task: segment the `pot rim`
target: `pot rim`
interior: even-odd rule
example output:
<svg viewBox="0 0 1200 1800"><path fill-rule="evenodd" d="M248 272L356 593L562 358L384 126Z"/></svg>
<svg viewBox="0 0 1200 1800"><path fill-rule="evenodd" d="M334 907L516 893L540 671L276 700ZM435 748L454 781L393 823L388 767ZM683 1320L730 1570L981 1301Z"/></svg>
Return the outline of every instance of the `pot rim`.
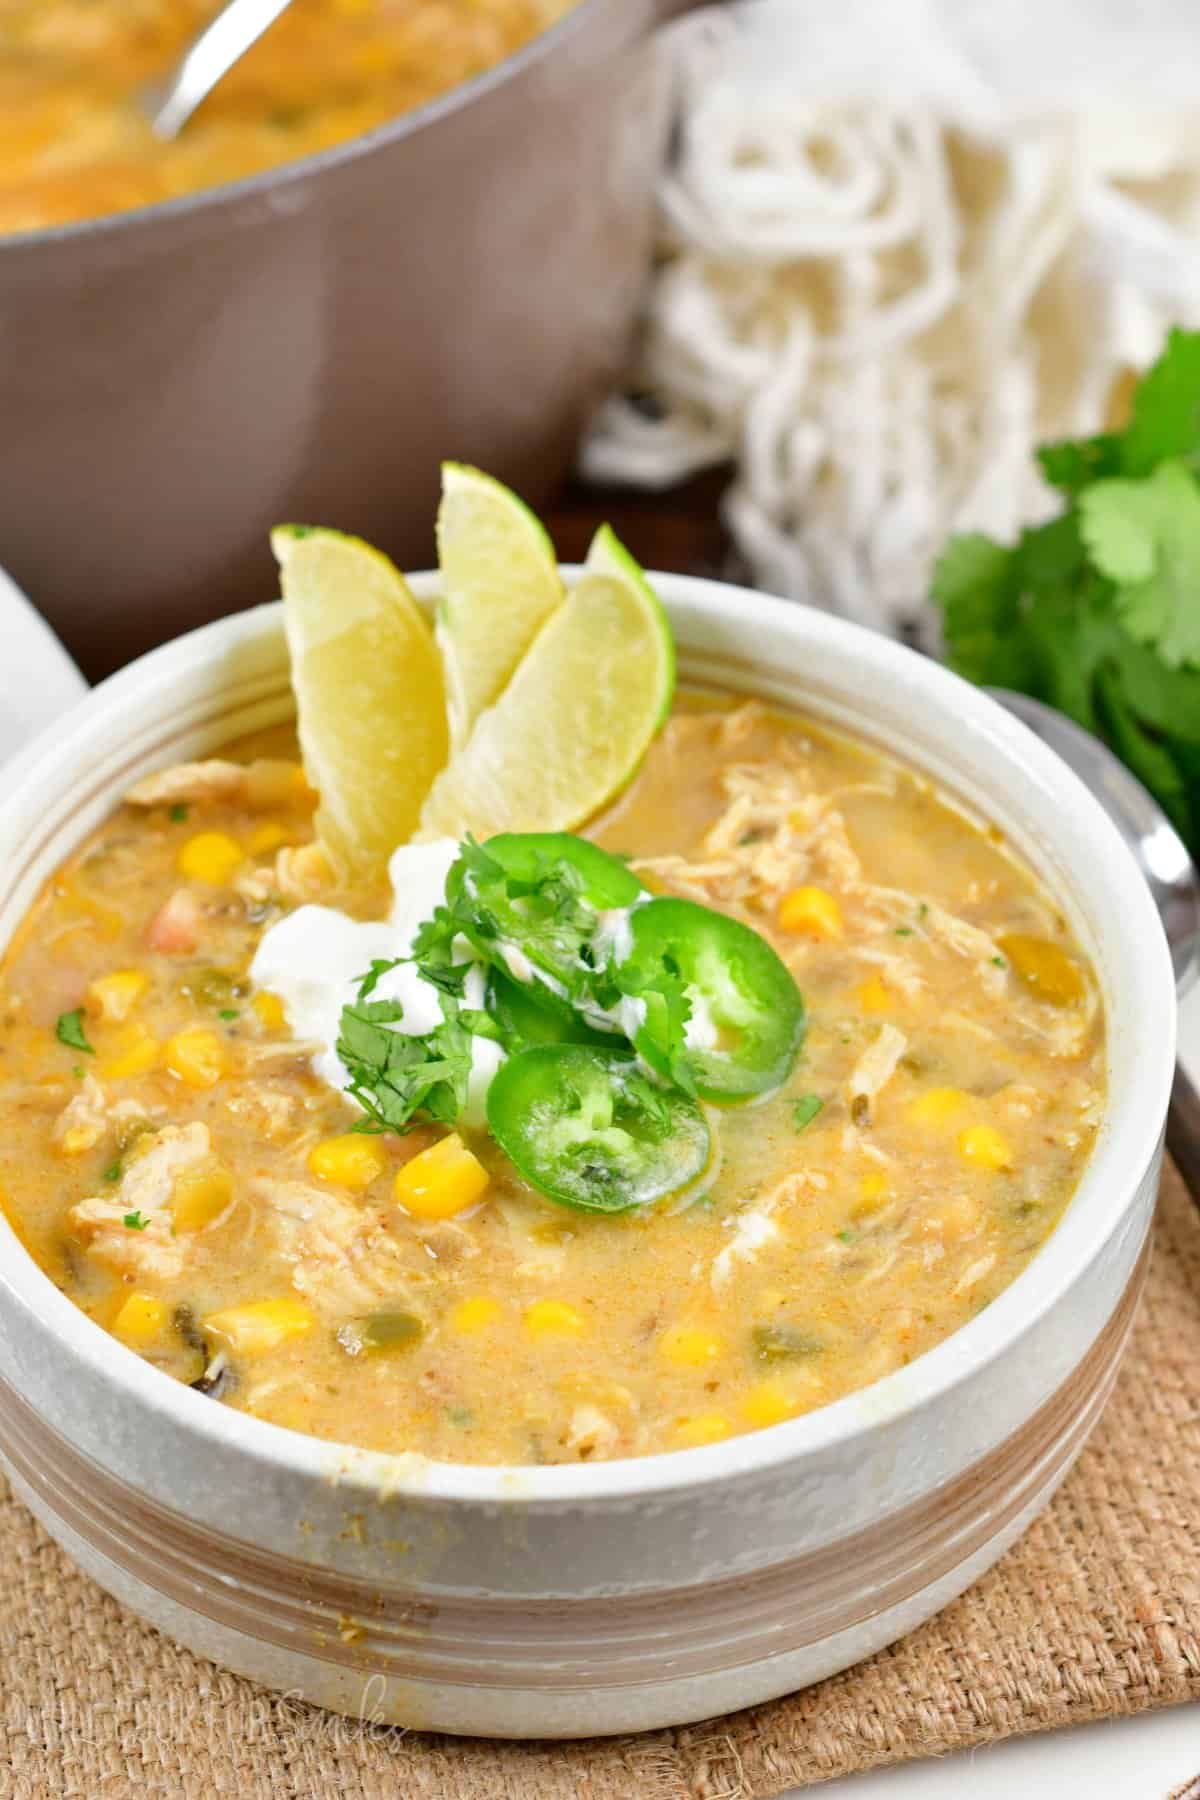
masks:
<svg viewBox="0 0 1200 1800"><path fill-rule="evenodd" d="M933 1349L875 1383L796 1419L707 1446L592 1464L534 1466L437 1463L418 1453L381 1454L313 1438L213 1404L144 1362L80 1311L39 1268L0 1214L0 1280L23 1308L38 1315L69 1352L103 1375L150 1427L157 1414L211 1447L248 1455L280 1473L442 1503L578 1505L594 1499L628 1499L762 1474L821 1453L933 1403L1006 1351L1058 1304L1120 1227L1158 1150L1175 1061L1175 985L1168 947L1148 888L1117 830L1084 785L1035 735L981 691L903 645L827 613L712 580L649 572L664 603L736 632L754 609L755 640L788 638L794 660L802 664L804 647L832 643L853 665L862 693L902 690L911 715L936 722L943 755L953 763L956 745L970 737L1008 777L1017 794L1010 812L1034 839L1032 792L1060 823L1058 889L1079 916L1085 890L1102 893L1111 930L1120 938L1119 997L1112 968L1104 966L1110 1074L1117 1037L1134 1047L1121 1091L1112 1090L1092 1157L1059 1225L1022 1273L987 1308ZM0 771L0 837L42 765L67 758L82 766L122 713L155 685L164 696L197 662L214 661L241 647L283 642L281 601L218 621L162 646L101 683L84 702ZM440 591L436 573L411 577L414 594L428 602Z"/></svg>
<svg viewBox="0 0 1200 1800"><path fill-rule="evenodd" d="M125 237L136 240L163 226L197 217L212 209L237 206L315 178L431 127L521 75L529 67L565 43L611 0L576 0L569 10L497 63L418 106L355 136L323 149L234 180L222 182L149 204L52 226L0 235L0 260L22 253ZM652 18L646 27L647 35L656 27Z"/></svg>

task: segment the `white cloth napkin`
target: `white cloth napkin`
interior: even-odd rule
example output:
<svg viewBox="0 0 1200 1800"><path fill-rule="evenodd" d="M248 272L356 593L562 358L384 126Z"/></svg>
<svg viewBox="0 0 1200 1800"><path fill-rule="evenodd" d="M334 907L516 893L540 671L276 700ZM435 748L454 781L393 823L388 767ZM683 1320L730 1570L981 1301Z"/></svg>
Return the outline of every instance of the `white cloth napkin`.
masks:
<svg viewBox="0 0 1200 1800"><path fill-rule="evenodd" d="M925 600L932 561L949 531L978 528L1006 538L1048 504L1030 454L1039 439L1099 429L1130 371L1152 360L1170 323L1200 324L1200 94L1195 81L1198 20L1194 0L1007 0L748 0L686 19L672 33L682 109L678 154L661 181L658 255L638 364L629 374L637 402L616 398L603 409L583 455L585 473L658 488L726 459L737 465L724 516L761 586L824 605L878 628L931 630Z"/></svg>
<svg viewBox="0 0 1200 1800"><path fill-rule="evenodd" d="M4 571L0 568L0 764L76 703L87 692L87 683L56 635Z"/></svg>

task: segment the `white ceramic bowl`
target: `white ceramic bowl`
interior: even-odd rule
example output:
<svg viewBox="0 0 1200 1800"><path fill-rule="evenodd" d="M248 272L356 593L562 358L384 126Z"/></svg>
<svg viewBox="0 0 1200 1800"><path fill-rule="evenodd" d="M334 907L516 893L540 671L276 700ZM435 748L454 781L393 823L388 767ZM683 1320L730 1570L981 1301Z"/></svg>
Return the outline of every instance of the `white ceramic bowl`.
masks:
<svg viewBox="0 0 1200 1800"><path fill-rule="evenodd" d="M1163 935L1140 875L1099 807L1059 761L982 694L907 650L822 614L714 583L656 577L677 632L682 677L795 704L900 753L1001 825L1055 894L1099 972L1107 1011L1110 1106L1092 1161L1060 1227L1026 1272L974 1321L914 1364L814 1414L706 1448L602 1465L501 1468L457 1466L338 1448L253 1420L173 1383L91 1324L40 1272L4 1226L0 1278L0 1446L17 1488L56 1539L105 1587L174 1637L233 1669L333 1708L435 1730L515 1736L591 1734L667 1725L761 1701L829 1674L902 1635L958 1593L1006 1548L1059 1483L1106 1399L1140 1288L1174 1054L1175 986ZM267 606L177 640L112 679L0 775L0 946L8 939L44 879L139 774L288 715L291 706L279 607Z"/></svg>

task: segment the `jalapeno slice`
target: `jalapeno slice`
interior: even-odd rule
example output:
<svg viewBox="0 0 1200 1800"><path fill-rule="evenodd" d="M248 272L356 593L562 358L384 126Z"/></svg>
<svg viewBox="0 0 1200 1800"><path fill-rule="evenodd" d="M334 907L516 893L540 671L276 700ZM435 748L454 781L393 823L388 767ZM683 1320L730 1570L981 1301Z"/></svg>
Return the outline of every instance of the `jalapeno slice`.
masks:
<svg viewBox="0 0 1200 1800"><path fill-rule="evenodd" d="M686 899L658 898L634 910L630 917L632 948L615 973L622 989L645 1002L646 1018L634 1037L635 1047L648 1065L707 1100L732 1104L779 1087L789 1076L803 1039L805 1022L803 999L788 969L770 945L748 926ZM692 1013L681 1041L679 996L688 1000Z"/></svg>
<svg viewBox="0 0 1200 1800"><path fill-rule="evenodd" d="M501 1030L505 1047L512 1052L534 1045L562 1043L612 1045L612 1035L592 1030L579 1016L562 1005L539 982L518 982L500 970L489 970L485 1007Z"/></svg>
<svg viewBox="0 0 1200 1800"><path fill-rule="evenodd" d="M516 880L534 884L546 878L558 865L567 864L582 882L582 897L596 911L632 905L644 891L642 884L623 861L586 839L567 832L550 833L503 833L486 840L483 848Z"/></svg>
<svg viewBox="0 0 1200 1800"><path fill-rule="evenodd" d="M562 1205L587 1212L616 1214L651 1204L688 1185L702 1173L710 1157L710 1132L701 1109L684 1094L659 1088L627 1053L587 1046L562 1044L531 1047L505 1061L492 1082L487 1099L488 1123L493 1136L521 1174L539 1192Z"/></svg>

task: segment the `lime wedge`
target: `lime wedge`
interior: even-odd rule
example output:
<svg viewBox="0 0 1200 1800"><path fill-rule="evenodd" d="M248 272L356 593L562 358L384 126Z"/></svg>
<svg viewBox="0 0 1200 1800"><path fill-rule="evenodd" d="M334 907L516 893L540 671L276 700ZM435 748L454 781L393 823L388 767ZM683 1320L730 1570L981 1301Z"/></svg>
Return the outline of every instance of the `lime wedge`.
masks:
<svg viewBox="0 0 1200 1800"><path fill-rule="evenodd" d="M481 838L503 831L572 830L594 814L630 780L670 706L675 680L674 647L667 618L644 573L607 526L593 540L586 568L564 605L549 618L496 703L480 716L469 739L435 781L421 815L419 835L426 838L471 832Z"/></svg>
<svg viewBox="0 0 1200 1800"><path fill-rule="evenodd" d="M274 530L270 542L280 565L302 757L309 782L319 791L316 831L343 871L367 878L381 874L391 851L412 836L434 777L447 760L448 744L441 665L432 634L399 571L386 556L359 539L326 529L284 524Z"/></svg>
<svg viewBox="0 0 1200 1800"><path fill-rule="evenodd" d="M554 547L540 522L516 495L493 478L470 466L449 462L442 465L442 495L436 527L443 591L436 630L445 670L451 749L456 751L465 744L477 717L497 700L546 619L561 605L564 595Z"/></svg>

